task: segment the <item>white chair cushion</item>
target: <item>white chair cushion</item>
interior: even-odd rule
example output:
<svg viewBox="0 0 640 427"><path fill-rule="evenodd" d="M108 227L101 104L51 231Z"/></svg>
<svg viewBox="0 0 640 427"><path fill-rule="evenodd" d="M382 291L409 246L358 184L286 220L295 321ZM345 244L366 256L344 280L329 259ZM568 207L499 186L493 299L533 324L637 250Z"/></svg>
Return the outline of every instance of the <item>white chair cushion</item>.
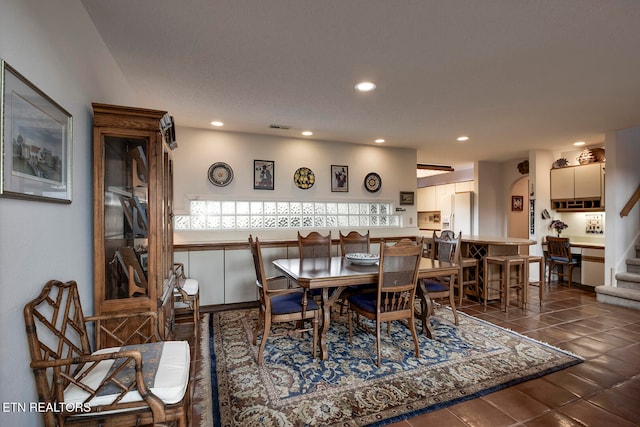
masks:
<svg viewBox="0 0 640 427"><path fill-rule="evenodd" d="M199 287L198 281L196 279L187 278L184 282L182 289L189 295L195 295L198 293Z"/></svg>
<svg viewBox="0 0 640 427"><path fill-rule="evenodd" d="M173 404L179 402L183 397L188 386L190 362L190 349L187 341L168 341L164 343L153 385L149 389L166 404ZM108 373L114 362L113 360L104 360L82 381L89 386L95 388L99 385ZM72 384L64 391L65 403L82 403L89 396L87 392ZM92 406L111 404L116 395L95 396L89 403ZM125 395L121 402L123 403L141 401L143 400L138 391L131 391ZM99 350L92 354L99 354L116 352L122 347L113 347Z"/></svg>

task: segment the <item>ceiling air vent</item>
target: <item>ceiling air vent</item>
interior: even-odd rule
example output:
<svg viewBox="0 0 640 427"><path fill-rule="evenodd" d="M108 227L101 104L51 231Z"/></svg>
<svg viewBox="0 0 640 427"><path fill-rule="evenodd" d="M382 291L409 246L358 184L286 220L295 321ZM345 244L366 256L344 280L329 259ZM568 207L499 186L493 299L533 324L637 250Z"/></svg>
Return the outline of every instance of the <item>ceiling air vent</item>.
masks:
<svg viewBox="0 0 640 427"><path fill-rule="evenodd" d="M270 123L269 128L276 129L280 129L287 130L291 129L291 126L283 125L271 124Z"/></svg>

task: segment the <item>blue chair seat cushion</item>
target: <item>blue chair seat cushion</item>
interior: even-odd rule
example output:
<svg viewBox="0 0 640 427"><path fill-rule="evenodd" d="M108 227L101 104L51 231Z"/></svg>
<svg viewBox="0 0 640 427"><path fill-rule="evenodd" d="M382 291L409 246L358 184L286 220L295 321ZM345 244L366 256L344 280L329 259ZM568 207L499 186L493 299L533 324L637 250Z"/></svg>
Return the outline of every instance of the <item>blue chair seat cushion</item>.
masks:
<svg viewBox="0 0 640 427"><path fill-rule="evenodd" d="M449 286L448 285L438 281L429 279L426 279L422 281L425 289L426 289L427 293L432 292L434 293L439 292L445 292L449 290Z"/></svg>
<svg viewBox="0 0 640 427"><path fill-rule="evenodd" d="M288 314L302 311L302 302L303 292L298 292L283 295L278 295L271 298L272 308L272 314ZM310 311L318 309L318 306L312 298L308 297L306 310Z"/></svg>
<svg viewBox="0 0 640 427"><path fill-rule="evenodd" d="M364 292L354 294L348 297L348 301L353 305L364 311L372 313L376 313L377 307L377 292Z"/></svg>
<svg viewBox="0 0 640 427"><path fill-rule="evenodd" d="M561 262L569 264L576 264L577 262L577 260L576 259L572 257L571 261L569 258L565 257L554 256L550 256L549 258L554 261L559 262Z"/></svg>

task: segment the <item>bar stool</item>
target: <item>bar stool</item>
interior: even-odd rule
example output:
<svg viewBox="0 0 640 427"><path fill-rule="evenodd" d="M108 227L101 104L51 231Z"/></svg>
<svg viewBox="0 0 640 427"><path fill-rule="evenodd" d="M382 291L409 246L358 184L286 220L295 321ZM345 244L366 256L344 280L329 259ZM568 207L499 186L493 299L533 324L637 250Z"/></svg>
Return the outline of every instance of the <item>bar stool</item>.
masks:
<svg viewBox="0 0 640 427"><path fill-rule="evenodd" d="M527 264L522 256L518 255L503 255L501 256L488 256L484 258L484 290L483 294L485 310L486 309L489 293L491 289L491 283L499 282L499 292L501 307L503 302L504 295L504 311L508 313L508 309L510 302L510 293L511 289L517 289L519 304L525 310L528 296L528 279L525 280L525 272ZM500 274L498 279L492 279L489 269L491 265L497 265L500 269ZM513 270L516 273L513 281L511 275Z"/></svg>
<svg viewBox="0 0 640 427"><path fill-rule="evenodd" d="M539 287L539 303L541 307L544 299L545 277L544 271L545 269L545 264L544 260L542 256L534 255L521 255L525 260L525 277L528 281L528 285L532 285L537 284ZM539 281L530 281L530 269L532 263L538 263L539 267Z"/></svg>
<svg viewBox="0 0 640 427"><path fill-rule="evenodd" d="M462 269L459 281L459 306L462 305L462 301L465 287L472 287L479 302L480 301L479 280L479 264L480 260L472 257L463 257L461 260L461 265Z"/></svg>

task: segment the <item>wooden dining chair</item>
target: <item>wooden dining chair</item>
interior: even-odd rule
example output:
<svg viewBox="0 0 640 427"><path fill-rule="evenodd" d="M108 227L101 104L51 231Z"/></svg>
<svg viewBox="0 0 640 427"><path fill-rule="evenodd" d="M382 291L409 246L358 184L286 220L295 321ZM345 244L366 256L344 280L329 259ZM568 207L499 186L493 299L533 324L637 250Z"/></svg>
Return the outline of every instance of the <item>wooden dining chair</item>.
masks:
<svg viewBox="0 0 640 427"><path fill-rule="evenodd" d="M354 253L371 253L370 238L370 233L368 229L367 233L363 235L355 231L350 231L347 235L343 235L341 231L339 234L341 254L343 257L347 254ZM342 292L338 301L341 307L340 310L340 314L343 315L343 308L348 307L348 297L359 292L373 292L377 287L377 283L371 283L371 284L352 286L347 286Z"/></svg>
<svg viewBox="0 0 640 427"><path fill-rule="evenodd" d="M48 410L42 411L45 427L74 426L134 426L142 425L165 426L175 422L177 426L187 427L191 413L190 392L190 347L188 341L161 341L157 332L157 312L117 313L84 317L75 280L64 283L52 279L44 287L40 295L25 305L24 312L27 339L39 402ZM118 346L92 350L87 323L91 323L96 343L103 342L105 335Z"/></svg>
<svg viewBox="0 0 640 427"><path fill-rule="evenodd" d="M377 366L381 367L381 324L387 321L387 332L389 333L390 321L401 320L406 320L414 342L415 357L419 357L419 344L414 319L414 303L419 266L423 248L422 239L417 243L404 239L392 246L387 246L382 241L381 246L377 288L377 292L358 293L349 297L349 311L348 315L349 337L351 344L353 333L353 313L368 319L376 322ZM364 328L368 330L364 324L357 322Z"/></svg>
<svg viewBox="0 0 640 427"><path fill-rule="evenodd" d="M462 270L462 266L460 262L460 247L461 233L455 238L455 232L449 230L443 230L438 237L436 230L433 233L433 247L431 251L431 259L446 262L460 264L460 271L457 276L456 281L461 282ZM455 294L454 290L451 286L451 281L448 276L443 278L426 278L422 279L420 292L425 292L431 300L439 300L448 299L454 316L455 325L459 324L455 301ZM422 307L423 311L427 307Z"/></svg>
<svg viewBox="0 0 640 427"><path fill-rule="evenodd" d="M309 233L306 237L302 236L298 231L298 244L300 256L301 259L308 258L316 258L331 257L331 233L329 232L328 236L323 236L314 231Z"/></svg>
<svg viewBox="0 0 640 427"><path fill-rule="evenodd" d="M286 280L285 276L267 277L265 273L261 247L257 236L255 240L249 235L249 244L253 258L260 303L258 320L253 333L253 346L257 345L257 337L262 329L262 336L257 358L258 366L263 364L263 354L267 340L270 335L271 325L275 323L291 322L296 325L294 329L285 330L272 336L290 335L312 331L313 335L312 353L315 359L318 340L318 328L321 310L317 303L312 298L308 298L306 289L300 288L271 289L270 287L278 280ZM304 320L311 320L311 328L304 326Z"/></svg>
<svg viewBox="0 0 640 427"><path fill-rule="evenodd" d="M341 254L343 256L350 253L370 253L370 234L369 230L365 235L363 235L355 231L350 231L347 235L343 235L341 231L339 234Z"/></svg>
<svg viewBox="0 0 640 427"><path fill-rule="evenodd" d="M561 278L565 278L570 289L572 282L572 276L573 270L577 265L577 261L573 259L569 238L546 236L547 247L548 277L547 283L551 284L551 278L554 268L557 268L555 273L559 283ZM564 273L564 267L568 267L568 272Z"/></svg>

